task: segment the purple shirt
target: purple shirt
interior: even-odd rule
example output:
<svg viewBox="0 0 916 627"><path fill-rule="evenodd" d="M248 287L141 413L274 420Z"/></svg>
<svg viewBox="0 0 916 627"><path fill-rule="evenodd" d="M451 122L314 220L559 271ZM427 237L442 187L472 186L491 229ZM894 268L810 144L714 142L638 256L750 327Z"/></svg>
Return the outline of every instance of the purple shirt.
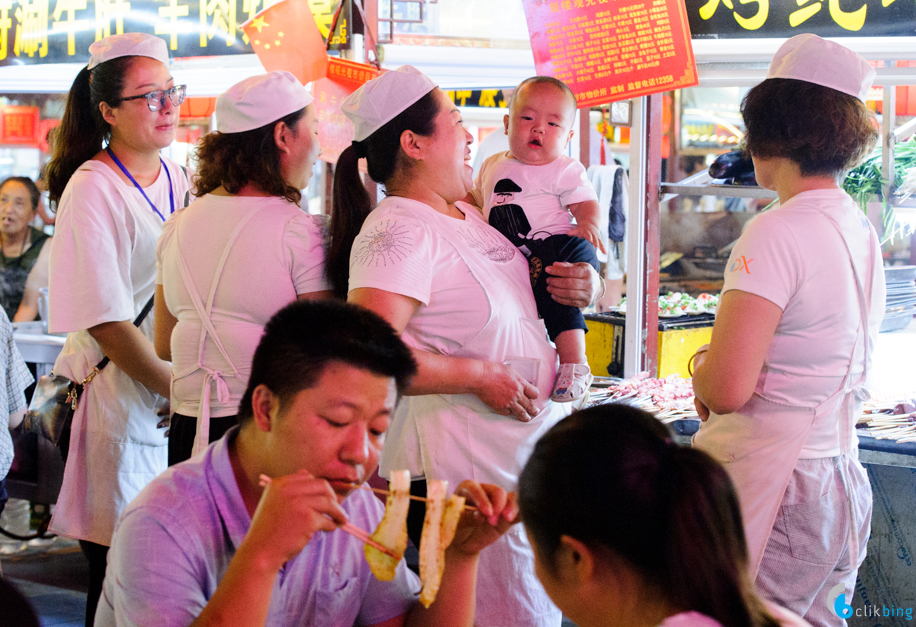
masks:
<svg viewBox="0 0 916 627"><path fill-rule="evenodd" d="M117 522L109 556L104 588L95 619L95 627L126 626L186 627L199 615L215 591L252 522L235 480L229 457L229 442L238 433L237 427L208 447L204 454L172 467L149 484L125 510ZM274 585L266 625L320 625L324 627L351 627L355 624L372 625L405 614L415 604L420 587L418 578L401 561L393 582L379 582L371 573L364 556L363 543L339 530L330 533L318 532L299 555L282 567ZM341 505L354 525L371 532L383 518L384 505L369 491L356 490Z"/></svg>

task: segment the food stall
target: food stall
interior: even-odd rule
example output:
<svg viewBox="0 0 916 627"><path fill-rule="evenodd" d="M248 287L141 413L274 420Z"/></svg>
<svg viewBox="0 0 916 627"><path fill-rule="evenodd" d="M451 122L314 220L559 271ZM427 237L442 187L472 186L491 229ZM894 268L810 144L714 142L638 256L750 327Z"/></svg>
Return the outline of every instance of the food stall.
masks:
<svg viewBox="0 0 916 627"><path fill-rule="evenodd" d="M627 309L608 316L590 317L589 356L596 374L621 375L631 379L647 369L660 377L676 373L685 377L686 359L709 338L713 313L691 312L666 319L659 297L661 219L658 207L668 194L773 198L766 190L712 184L704 173L680 182L661 183L662 94L641 95L632 87L625 92L595 95L593 102L607 102L610 96L633 97L629 155L631 166L627 240L629 276ZM382 66L391 68L410 62L454 94L455 102L480 104L488 93L516 85L520 80L535 73L535 62L524 25L523 3L512 3L514 13L500 14L501 4L479 0L400 3L428 10L436 19L418 22L413 14L399 19L390 3L387 12L373 0L365 2L367 13L379 15L389 25L376 31L384 53ZM133 2L132 13L147 8L152 14L142 27L117 17L117 28L151 30L168 37L175 58L171 66L177 82L188 84L191 97L212 97L242 78L264 71L235 25L254 15L267 2L212 3L199 10L194 4L171 0L168 4ZM864 603L878 595L886 603L915 606L912 587L896 586L913 580L912 549L916 549L913 526L901 524L912 504L914 474L900 474L897 466L916 467L916 445L863 437L862 449L876 493L874 533L877 542L863 571L861 588L855 601ZM692 41L700 86L751 86L764 78L768 62L785 35L773 35L759 22L764 5L770 7L772 22L787 8L769 2L723 3L690 0L686 5L695 37L697 20L716 26L737 24L748 35L739 46L710 29ZM4 52L10 64L0 67L0 79L6 88L25 93L66 92L82 63L67 62L83 55L94 34L80 31L73 23L77 9L47 20L48 30L33 48ZM845 37L843 42L871 60L916 57L916 37ZM901 355L913 354L916 333L909 329L882 338L876 357L880 377L889 378L911 368ZM876 86L916 85L916 68L881 67ZM485 129L499 126L499 108L485 105L461 111L470 124ZM875 28L884 35L906 22L895 17L901 3L889 2L887 7L868 6L868 12L881 18ZM813 1L800 25L805 30L829 14L827 27L847 28L847 14L835 18L825 5L817 17L809 10L822 4ZM690 433L689 403L665 410L682 434ZM885 173L894 170L889 148L903 136L888 122L884 123ZM884 90L884 111L894 111L894 89ZM318 14L328 16L332 2L311 1ZM686 388L679 383L671 383L673 397L684 396ZM576 138L570 148L573 154L589 144Z"/></svg>

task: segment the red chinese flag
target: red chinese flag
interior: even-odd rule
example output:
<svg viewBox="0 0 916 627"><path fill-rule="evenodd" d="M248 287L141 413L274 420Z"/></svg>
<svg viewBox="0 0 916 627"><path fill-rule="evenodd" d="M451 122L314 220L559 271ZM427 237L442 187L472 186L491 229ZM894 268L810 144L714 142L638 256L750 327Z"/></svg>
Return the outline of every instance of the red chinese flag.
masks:
<svg viewBox="0 0 916 627"><path fill-rule="evenodd" d="M241 26L251 42L253 49L267 72L286 70L296 76L303 85L326 76L328 60L325 44L318 29L307 0L283 0L261 12Z"/></svg>

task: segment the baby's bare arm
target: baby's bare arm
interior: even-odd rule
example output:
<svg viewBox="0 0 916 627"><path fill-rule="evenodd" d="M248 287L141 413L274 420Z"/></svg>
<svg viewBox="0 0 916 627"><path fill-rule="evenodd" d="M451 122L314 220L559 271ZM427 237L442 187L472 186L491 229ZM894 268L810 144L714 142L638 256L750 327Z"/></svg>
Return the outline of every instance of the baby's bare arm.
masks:
<svg viewBox="0 0 916 627"><path fill-rule="evenodd" d="M582 201L584 202L575 203L568 206L569 210L576 219L577 225L570 230L567 234L571 236L580 237L587 240L603 252L607 251L600 233L599 225L599 218L600 208L597 201Z"/></svg>

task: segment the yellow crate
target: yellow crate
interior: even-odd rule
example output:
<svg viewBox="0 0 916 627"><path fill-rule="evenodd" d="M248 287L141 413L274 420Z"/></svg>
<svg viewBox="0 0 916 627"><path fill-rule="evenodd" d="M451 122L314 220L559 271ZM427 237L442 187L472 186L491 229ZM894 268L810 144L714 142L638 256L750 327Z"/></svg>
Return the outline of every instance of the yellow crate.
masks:
<svg viewBox="0 0 916 627"><path fill-rule="evenodd" d="M597 376L622 376L624 337L624 327L622 323L600 321L586 318L586 324L589 330L586 336L586 355L593 374ZM658 346L658 375L660 378L676 373L688 379L687 363L690 357L701 346L709 342L712 334L712 321L709 326L686 328L678 328L659 331Z"/></svg>

